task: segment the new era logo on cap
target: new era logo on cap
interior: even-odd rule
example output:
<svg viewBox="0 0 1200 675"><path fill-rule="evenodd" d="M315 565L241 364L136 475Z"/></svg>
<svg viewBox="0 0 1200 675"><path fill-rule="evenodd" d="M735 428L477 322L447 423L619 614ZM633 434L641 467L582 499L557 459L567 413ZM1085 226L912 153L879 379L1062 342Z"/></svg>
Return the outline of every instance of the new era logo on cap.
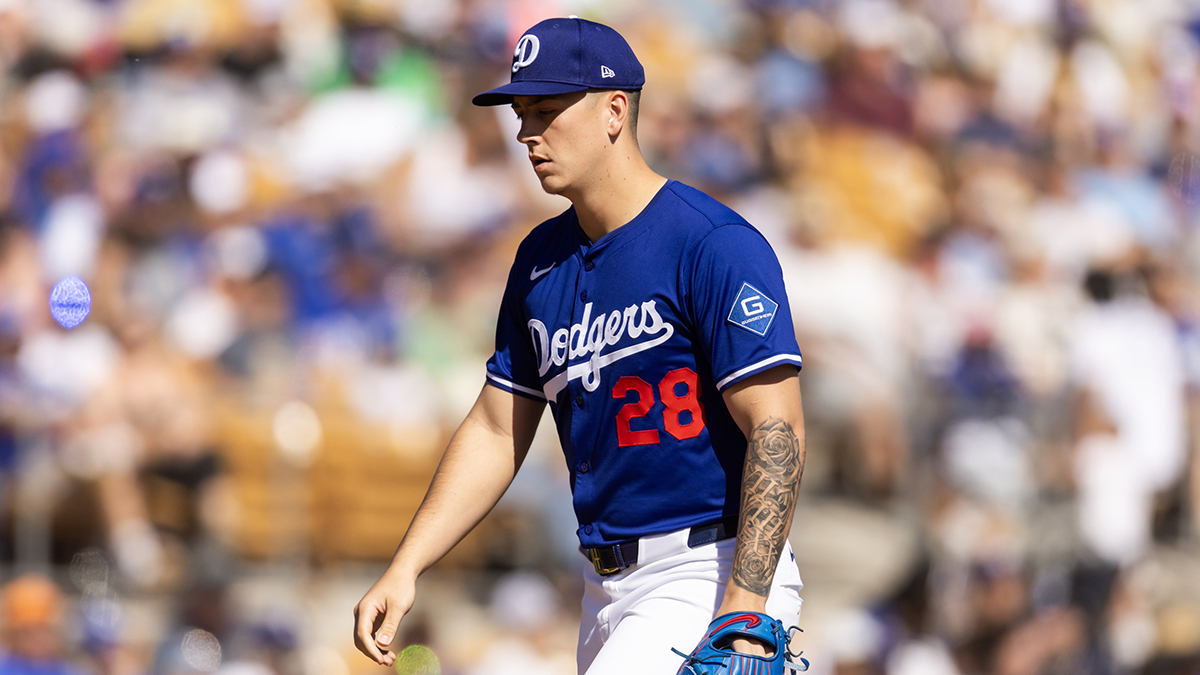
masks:
<svg viewBox="0 0 1200 675"><path fill-rule="evenodd" d="M511 104L514 96L550 96L594 89L633 91L642 89L645 80L643 67L624 38L612 28L598 23L572 17L545 20L528 29L518 41L514 49L509 83L478 95L473 100L473 104L483 106Z"/></svg>

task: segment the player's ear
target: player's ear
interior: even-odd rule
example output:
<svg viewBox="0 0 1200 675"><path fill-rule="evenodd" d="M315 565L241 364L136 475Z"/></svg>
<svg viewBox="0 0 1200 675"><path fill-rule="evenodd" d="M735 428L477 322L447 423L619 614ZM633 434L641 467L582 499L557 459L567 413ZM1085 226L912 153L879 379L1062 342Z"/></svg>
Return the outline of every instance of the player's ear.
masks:
<svg viewBox="0 0 1200 675"><path fill-rule="evenodd" d="M626 127L629 119L629 99L626 92L618 90L609 91L606 97L605 112L607 119L607 131L611 140L615 141Z"/></svg>

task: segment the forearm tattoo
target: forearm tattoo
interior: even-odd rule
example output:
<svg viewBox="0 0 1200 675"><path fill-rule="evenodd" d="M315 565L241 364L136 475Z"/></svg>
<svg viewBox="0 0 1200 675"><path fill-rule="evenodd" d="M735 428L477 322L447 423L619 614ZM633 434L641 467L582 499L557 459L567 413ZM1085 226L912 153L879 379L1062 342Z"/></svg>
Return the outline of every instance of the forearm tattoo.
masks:
<svg viewBox="0 0 1200 675"><path fill-rule="evenodd" d="M732 581L743 589L764 597L769 595L773 575L791 525L803 464L803 445L789 423L771 417L754 429L748 442L742 489L739 530L732 570Z"/></svg>

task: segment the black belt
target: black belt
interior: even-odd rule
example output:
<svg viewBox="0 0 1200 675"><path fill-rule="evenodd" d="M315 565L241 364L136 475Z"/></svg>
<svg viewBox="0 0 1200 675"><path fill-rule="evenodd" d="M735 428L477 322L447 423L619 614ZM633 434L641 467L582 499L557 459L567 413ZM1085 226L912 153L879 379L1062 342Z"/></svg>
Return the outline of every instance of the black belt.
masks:
<svg viewBox="0 0 1200 675"><path fill-rule="evenodd" d="M611 576L637 563L639 543L637 539L607 546L581 549L584 554L592 563L597 573L602 576ZM693 548L734 537L737 532L737 518L728 518L691 527L688 536L688 547Z"/></svg>

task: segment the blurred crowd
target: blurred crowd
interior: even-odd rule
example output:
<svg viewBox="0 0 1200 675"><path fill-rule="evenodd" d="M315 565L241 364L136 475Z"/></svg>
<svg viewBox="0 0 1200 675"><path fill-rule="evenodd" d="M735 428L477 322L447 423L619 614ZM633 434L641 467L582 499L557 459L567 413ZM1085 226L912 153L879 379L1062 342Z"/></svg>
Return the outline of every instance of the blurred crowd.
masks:
<svg viewBox="0 0 1200 675"><path fill-rule="evenodd" d="M334 418L396 441L417 485L480 388L500 296L516 244L535 225L568 205L539 191L508 108L475 109L469 97L507 79L512 44L538 19L572 13L611 24L627 37L647 69L638 138L652 168L721 198L764 232L780 256L801 346L809 457L793 541L807 586L803 645L820 675L1200 674L1200 58L1200 1L1180 0L0 0L0 582L0 675L91 673L95 675L338 675L379 671L351 648L347 616L402 533L405 521L371 521L360 552L245 535L251 498L237 421L261 420L280 463L264 475L266 492L314 469L314 455L348 457L361 449L331 440ZM433 646L446 673L572 673L578 557L565 471L549 432L469 552L434 571L403 638ZM69 275L91 286L91 316L70 332L53 323L48 290ZM388 499L396 485L326 473L361 499Z"/></svg>

